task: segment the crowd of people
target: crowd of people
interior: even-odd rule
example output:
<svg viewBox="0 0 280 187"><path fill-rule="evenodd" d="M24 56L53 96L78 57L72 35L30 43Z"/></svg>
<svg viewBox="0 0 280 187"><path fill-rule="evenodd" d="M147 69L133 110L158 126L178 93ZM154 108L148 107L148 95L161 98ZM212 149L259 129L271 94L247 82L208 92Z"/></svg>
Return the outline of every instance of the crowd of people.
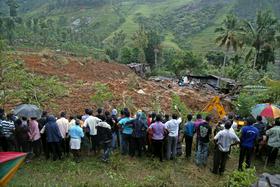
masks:
<svg viewBox="0 0 280 187"><path fill-rule="evenodd" d="M28 118L11 114L6 115L4 110L0 108L0 140L2 151L18 151L28 153L27 160L35 159L43 153L46 159L60 160L69 156L71 151L75 162L81 162L81 153L99 155L101 149L103 152L101 158L103 162L108 162L111 152L119 150L122 155L128 155L131 157L147 155L157 158L161 161L165 160L174 160L183 154L181 142L185 141L185 149L184 154L186 158L191 158L194 154L194 159L197 166L202 167L206 167L209 154L209 144L212 140L215 144L213 152L213 166L211 171L215 174L223 174L226 166L226 162L229 158L232 146L239 144L240 150L238 169L242 170L244 165L248 168L251 164L252 159L254 155L258 158L265 158L267 164L275 164L280 146L280 118L276 119L272 125L265 124L262 117L258 116L256 122L253 117L247 117L245 126L238 126L234 119L234 115L230 115L222 120L217 124L213 122L211 116L206 116L204 120L201 114L197 114L195 118L190 114L188 115L185 123L183 123L183 119L175 113L170 116L153 113L147 115L143 112L139 110L136 114L132 114L127 107L119 112L115 108L110 112L98 108L95 115L93 109L85 109L84 115L70 116L68 120L66 112L61 112L58 118L44 111L40 119L34 117Z"/></svg>

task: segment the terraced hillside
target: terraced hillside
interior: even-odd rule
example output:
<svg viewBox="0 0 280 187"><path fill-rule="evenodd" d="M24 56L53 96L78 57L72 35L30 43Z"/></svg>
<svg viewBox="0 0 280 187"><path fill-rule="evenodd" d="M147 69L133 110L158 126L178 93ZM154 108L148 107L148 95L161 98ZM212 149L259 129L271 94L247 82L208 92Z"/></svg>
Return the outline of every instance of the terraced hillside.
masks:
<svg viewBox="0 0 280 187"><path fill-rule="evenodd" d="M228 13L234 13L243 18L253 18L258 10L270 9L278 16L280 16L280 1L274 0L176 0L146 0L142 1L138 0L118 0L104 1L96 0L92 1L84 0L80 1L72 0L26 0L22 1L18 0L19 7L18 9L20 17L29 18L50 19L55 22L59 22L62 27L79 29L83 29L91 31L88 37L95 37L94 44L86 44L91 47L100 48L118 32L122 31L127 35L125 45L131 45L131 37L138 28L137 18L142 17L147 18L160 24L160 30L164 37L163 46L178 49L190 49L198 53L205 53L210 49L214 50L216 46L214 41L215 35L214 30ZM4 0L0 0L0 11L2 15L6 15L10 12Z"/></svg>

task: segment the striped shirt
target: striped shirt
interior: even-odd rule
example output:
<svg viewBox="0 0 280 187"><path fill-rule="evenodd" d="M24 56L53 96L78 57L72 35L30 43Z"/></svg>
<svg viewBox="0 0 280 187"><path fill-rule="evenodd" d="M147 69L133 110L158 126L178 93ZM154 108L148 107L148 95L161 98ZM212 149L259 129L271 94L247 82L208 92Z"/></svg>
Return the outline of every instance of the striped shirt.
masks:
<svg viewBox="0 0 280 187"><path fill-rule="evenodd" d="M12 136L14 133L15 127L14 122L10 121L2 120L0 120L0 126L1 132L0 130L1 135L2 135L8 138Z"/></svg>

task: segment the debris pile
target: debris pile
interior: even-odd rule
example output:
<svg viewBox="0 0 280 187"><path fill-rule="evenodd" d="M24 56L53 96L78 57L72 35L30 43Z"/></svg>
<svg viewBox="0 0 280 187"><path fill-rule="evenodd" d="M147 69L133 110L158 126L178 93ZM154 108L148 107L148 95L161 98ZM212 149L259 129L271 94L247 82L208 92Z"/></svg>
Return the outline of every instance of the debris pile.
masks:
<svg viewBox="0 0 280 187"><path fill-rule="evenodd" d="M171 97L173 93L179 95L188 108L194 111L200 111L211 99L215 94L209 93L191 88L179 86L177 80L163 77L151 78L149 80L145 80L137 76L128 66L115 63L97 62L88 58L85 63L83 58L68 56L65 57L69 63L63 63L51 59L47 59L34 53L28 54L17 56L17 58L22 60L25 62L25 66L31 71L44 76L57 76L61 82L65 84L69 90L70 94L66 97L46 103L45 108L51 112L57 113L63 110L67 111L70 114L83 113L85 107L95 107L94 103L90 99L94 92L92 85L97 82L100 82L108 85L114 97L109 106L105 106L107 109L124 107L123 106L128 103L136 109L142 109L147 111L151 111L155 110L153 105L155 96L160 104L162 110L169 112L171 111ZM131 77L136 77L137 83L135 87L133 83L132 85ZM55 103L55 105L51 105L48 103Z"/></svg>

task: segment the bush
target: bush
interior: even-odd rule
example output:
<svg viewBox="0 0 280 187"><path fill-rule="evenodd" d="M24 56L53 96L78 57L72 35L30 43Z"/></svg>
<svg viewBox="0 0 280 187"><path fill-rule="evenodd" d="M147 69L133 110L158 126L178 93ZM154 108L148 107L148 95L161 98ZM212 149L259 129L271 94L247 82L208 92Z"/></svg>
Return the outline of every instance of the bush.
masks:
<svg viewBox="0 0 280 187"><path fill-rule="evenodd" d="M172 112L177 113L179 113L183 119L184 120L188 119L187 118L187 114L188 115L190 111L181 99L180 96L174 93L172 96L171 100L172 104Z"/></svg>
<svg viewBox="0 0 280 187"><path fill-rule="evenodd" d="M257 169L253 168L246 169L245 164L243 164L243 171L234 170L232 174L228 176L228 182L226 186L229 187L244 187L251 186L257 179L256 174L256 170Z"/></svg>
<svg viewBox="0 0 280 187"><path fill-rule="evenodd" d="M238 96L238 98L234 103L236 110L236 114L237 114L241 117L247 117L251 115L251 110L253 106L257 104L258 101L256 96L243 92Z"/></svg>
<svg viewBox="0 0 280 187"><path fill-rule="evenodd" d="M103 107L105 103L111 101L113 99L113 95L111 91L110 91L108 86L105 84L98 82L96 82L93 87L93 90L95 94L91 97L91 100L95 103L97 107Z"/></svg>

